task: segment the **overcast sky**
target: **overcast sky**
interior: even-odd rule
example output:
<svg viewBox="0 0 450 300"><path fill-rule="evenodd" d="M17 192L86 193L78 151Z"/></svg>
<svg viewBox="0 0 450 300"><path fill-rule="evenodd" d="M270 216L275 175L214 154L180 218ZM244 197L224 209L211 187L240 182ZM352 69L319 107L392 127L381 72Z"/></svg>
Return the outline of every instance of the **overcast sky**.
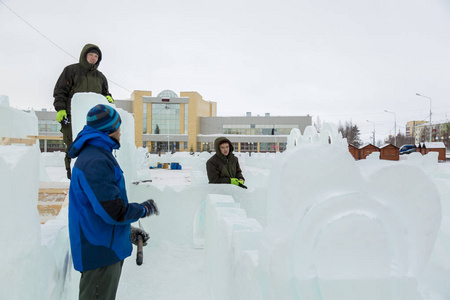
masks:
<svg viewBox="0 0 450 300"><path fill-rule="evenodd" d="M374 125L365 120L375 122L377 139L382 139L394 130L394 115L383 111L387 110L395 113L398 128L404 133L407 120L429 120L430 100L414 95L419 93L432 98L432 122L450 119L450 0L249 0L216 1L212 0L149 0L131 1L99 0L95 1L41 0L0 0L0 94L9 96L10 105L17 108L53 109L53 90L55 82L65 66L78 61L80 51L86 43L94 43L102 49L103 59L99 68L109 80L110 91L115 99L129 99L132 90L151 90L154 95L169 88L178 94L182 91L198 91L205 100L217 101L219 116L243 116L248 111L255 115L312 115L314 122L319 115L321 121L338 122L352 121L360 127L363 142L370 142Z"/></svg>

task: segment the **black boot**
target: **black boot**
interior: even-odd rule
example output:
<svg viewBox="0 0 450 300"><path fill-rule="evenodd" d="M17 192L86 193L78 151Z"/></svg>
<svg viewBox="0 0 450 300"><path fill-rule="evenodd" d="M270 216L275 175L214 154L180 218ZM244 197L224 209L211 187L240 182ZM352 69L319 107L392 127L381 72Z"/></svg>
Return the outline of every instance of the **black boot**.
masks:
<svg viewBox="0 0 450 300"><path fill-rule="evenodd" d="M71 169L70 165L71 163L71 159L67 154L67 152L64 161L65 159L65 165L67 173L67 177L70 181L71 177Z"/></svg>

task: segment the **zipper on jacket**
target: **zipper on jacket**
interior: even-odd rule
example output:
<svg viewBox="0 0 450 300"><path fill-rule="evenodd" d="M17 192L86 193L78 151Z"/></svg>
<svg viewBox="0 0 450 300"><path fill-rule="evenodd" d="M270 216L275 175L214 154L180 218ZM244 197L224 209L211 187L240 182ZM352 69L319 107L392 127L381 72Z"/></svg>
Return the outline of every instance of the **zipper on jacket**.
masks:
<svg viewBox="0 0 450 300"><path fill-rule="evenodd" d="M115 224L114 226L113 224L112 234L111 239L110 247L111 249L113 244L114 238Z"/></svg>

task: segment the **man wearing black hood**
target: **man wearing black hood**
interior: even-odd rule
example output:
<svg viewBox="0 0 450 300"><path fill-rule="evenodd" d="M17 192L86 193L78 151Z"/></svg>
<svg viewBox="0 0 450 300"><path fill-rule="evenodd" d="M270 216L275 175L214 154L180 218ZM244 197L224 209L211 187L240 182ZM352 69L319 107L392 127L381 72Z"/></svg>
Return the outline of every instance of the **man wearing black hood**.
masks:
<svg viewBox="0 0 450 300"><path fill-rule="evenodd" d="M216 153L207 161L206 166L209 183L218 184L224 183L225 184L233 184L239 186L244 184L244 178L241 170L239 164L238 159L233 153L234 148L231 143L226 137L220 137L215 140L215 149Z"/></svg>
<svg viewBox="0 0 450 300"><path fill-rule="evenodd" d="M70 158L67 154L67 150L72 143L71 110L71 99L75 93L90 92L101 94L105 96L110 103L115 103L109 92L107 78L97 69L102 58L102 53L99 47L93 44L86 44L82 50L80 55L79 62L65 67L56 84L54 90L54 107L57 112L57 120L61 125L61 131L63 134L63 140L66 145L66 150L65 165L67 172L67 177L71 179Z"/></svg>

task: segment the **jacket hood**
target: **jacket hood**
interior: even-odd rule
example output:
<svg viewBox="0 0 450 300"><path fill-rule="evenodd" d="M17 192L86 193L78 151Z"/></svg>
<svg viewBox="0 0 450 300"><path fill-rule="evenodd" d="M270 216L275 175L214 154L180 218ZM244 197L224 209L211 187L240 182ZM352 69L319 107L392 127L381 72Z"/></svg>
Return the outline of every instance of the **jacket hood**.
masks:
<svg viewBox="0 0 450 300"><path fill-rule="evenodd" d="M105 132L100 131L86 125L76 138L69 148L68 154L72 159L78 156L83 148L88 145L92 145L103 149L110 152L114 149L119 149L120 145L115 141Z"/></svg>
<svg viewBox="0 0 450 300"><path fill-rule="evenodd" d="M102 58L102 53L100 49L97 45L91 44L86 44L83 48L80 54L79 62L82 66L88 70L92 69L92 65L87 62L86 58L87 55L90 49L95 49L99 52L99 56L98 60L94 66L94 70L96 70L99 66L99 64Z"/></svg>
<svg viewBox="0 0 450 300"><path fill-rule="evenodd" d="M217 137L214 143L215 150L217 155L221 157L225 157L221 152L219 148L219 145L223 142L227 142L229 145L230 149L229 154L231 154L234 150L234 148L232 144L229 139L228 139L224 137Z"/></svg>

